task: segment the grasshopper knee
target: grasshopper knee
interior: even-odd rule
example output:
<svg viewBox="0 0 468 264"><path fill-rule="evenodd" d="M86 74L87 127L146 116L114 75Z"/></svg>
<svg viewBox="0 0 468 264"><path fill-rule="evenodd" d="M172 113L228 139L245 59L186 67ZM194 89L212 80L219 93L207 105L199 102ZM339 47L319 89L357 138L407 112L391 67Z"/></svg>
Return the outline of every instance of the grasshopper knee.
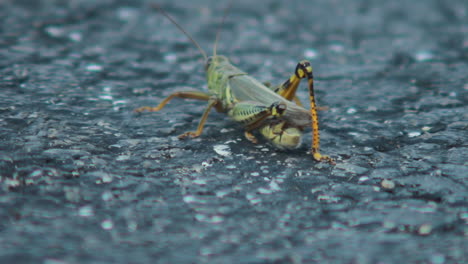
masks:
<svg viewBox="0 0 468 264"><path fill-rule="evenodd" d="M279 102L274 102L270 107L271 115L275 117L279 117L283 115L287 108L286 104Z"/></svg>
<svg viewBox="0 0 468 264"><path fill-rule="evenodd" d="M297 65L295 71L295 75L300 79L307 77L311 78L313 73L313 70L311 65L309 61L305 60L301 60Z"/></svg>

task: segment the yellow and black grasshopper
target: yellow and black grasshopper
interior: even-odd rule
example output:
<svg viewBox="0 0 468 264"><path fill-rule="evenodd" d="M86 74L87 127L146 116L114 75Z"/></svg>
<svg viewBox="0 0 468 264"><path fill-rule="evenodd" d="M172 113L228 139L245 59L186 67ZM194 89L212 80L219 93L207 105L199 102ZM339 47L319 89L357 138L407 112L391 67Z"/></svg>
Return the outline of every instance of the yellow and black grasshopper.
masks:
<svg viewBox="0 0 468 264"><path fill-rule="evenodd" d="M281 149L295 149L301 144L302 133L305 128L311 124L313 139L311 150L314 159L318 161L324 161L334 164L333 159L319 152L320 141L317 108L314 93L313 71L309 62L304 60L297 64L294 74L282 84L276 87L267 86L231 64L227 57L216 54L219 30L217 34L212 56L208 57L205 52L195 40L170 16L158 6L155 6L158 10L183 32L200 51L204 57L209 91L205 92L197 91L185 91L175 92L165 99L157 107L141 107L135 110L136 112L149 111L155 112L160 110L171 100L176 97L207 101L208 105L202 116L196 131L187 132L179 136L179 138L192 137L200 137L209 113L213 107L219 112L227 113L232 119L243 124L245 128L245 136L250 142L258 143L251 131L256 130L275 146ZM310 103L310 111L304 108L295 94L300 81L307 77Z"/></svg>

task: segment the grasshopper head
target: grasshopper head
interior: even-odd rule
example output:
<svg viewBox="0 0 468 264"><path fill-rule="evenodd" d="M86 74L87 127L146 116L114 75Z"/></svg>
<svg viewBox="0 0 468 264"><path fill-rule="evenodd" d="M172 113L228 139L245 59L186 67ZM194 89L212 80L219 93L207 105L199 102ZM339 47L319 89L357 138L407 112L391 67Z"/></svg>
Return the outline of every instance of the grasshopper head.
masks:
<svg viewBox="0 0 468 264"><path fill-rule="evenodd" d="M280 149L293 149L297 148L301 145L302 139L302 132L299 128L295 127L287 127L285 122L283 121L278 123L271 123L267 124L259 129L259 132L268 140L275 146Z"/></svg>
<svg viewBox="0 0 468 264"><path fill-rule="evenodd" d="M214 56L209 56L205 63L205 70L209 72L211 67L215 67L227 63L225 62L229 63L229 61L227 57L221 55L218 55Z"/></svg>

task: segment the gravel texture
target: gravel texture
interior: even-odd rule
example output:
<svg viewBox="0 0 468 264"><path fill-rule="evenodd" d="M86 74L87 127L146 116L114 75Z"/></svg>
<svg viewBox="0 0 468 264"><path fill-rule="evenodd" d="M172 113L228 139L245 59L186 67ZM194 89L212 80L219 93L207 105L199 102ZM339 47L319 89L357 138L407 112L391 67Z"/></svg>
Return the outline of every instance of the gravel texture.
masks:
<svg viewBox="0 0 468 264"><path fill-rule="evenodd" d="M173 100L162 112L136 114L131 110L144 105L154 105L176 90L207 89L201 57L194 46L162 15L150 7L150 1L86 0L52 1L5 0L0 3L0 247L0 263L435 263L468 263L468 144L468 6L466 1L349 1L345 0L287 1L235 1L224 24L219 44L219 53L227 54L234 63L260 80L281 83L293 73L296 63L307 58L313 63L318 104L329 108L320 112L322 152L337 158L336 166L314 162L307 152L311 142L310 131L305 132L303 147L294 151L278 151L264 142L254 145L244 139L241 127L220 113L211 113L202 137L192 140L177 140L177 135L196 128L206 103L189 100ZM161 4L210 54L226 1L166 1ZM304 84L298 95L306 102L307 90Z"/></svg>

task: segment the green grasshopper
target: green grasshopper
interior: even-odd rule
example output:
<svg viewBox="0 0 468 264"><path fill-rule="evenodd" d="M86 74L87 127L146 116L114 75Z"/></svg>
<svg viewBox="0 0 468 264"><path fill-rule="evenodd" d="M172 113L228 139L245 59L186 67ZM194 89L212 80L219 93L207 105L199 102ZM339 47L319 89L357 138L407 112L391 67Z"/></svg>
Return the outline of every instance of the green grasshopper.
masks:
<svg viewBox="0 0 468 264"><path fill-rule="evenodd" d="M144 106L134 110L138 112L146 111L155 112L160 110L175 97L207 101L208 105L201 118L196 131L187 132L179 136L180 139L188 137L194 138L200 136L212 107L219 112L227 113L232 119L242 124L245 128L245 138L254 143L258 142L252 132L257 129L261 135L275 146L281 149L294 149L300 147L303 129L311 124L313 137L311 151L314 159L318 161L324 161L334 164L333 159L319 152L320 141L317 108L314 93L313 71L309 62L304 60L297 64L294 74L282 84L275 87L262 83L230 63L227 57L216 54L218 40L220 31L217 32L216 39L213 50L213 56L208 57L202 48L180 25L159 6L154 6L169 20L196 46L205 59L205 69L207 73L207 79L209 92L195 91L182 91L173 93L155 107ZM309 92L310 110L305 109L295 94L300 81L307 77Z"/></svg>

